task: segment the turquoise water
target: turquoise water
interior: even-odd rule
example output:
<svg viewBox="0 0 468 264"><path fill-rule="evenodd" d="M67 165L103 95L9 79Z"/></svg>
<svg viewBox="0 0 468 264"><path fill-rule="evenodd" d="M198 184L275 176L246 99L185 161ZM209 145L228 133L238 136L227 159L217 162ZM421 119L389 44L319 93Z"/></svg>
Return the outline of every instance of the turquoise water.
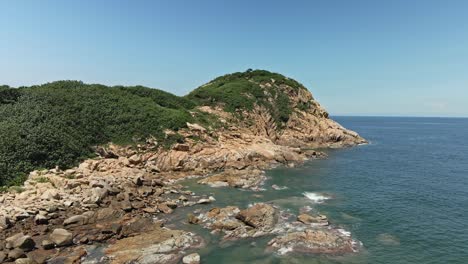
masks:
<svg viewBox="0 0 468 264"><path fill-rule="evenodd" d="M199 233L207 240L207 246L199 251L204 263L464 263L468 263L468 119L420 118L341 117L335 119L345 126L356 131L369 140L371 144L343 150L328 150L329 158L325 160L314 160L296 168L277 168L268 172L269 179L264 186L266 190L262 192L245 191L229 188L215 189L196 184L193 180L184 183L197 193L213 193L217 200L213 206L237 205L243 207L251 203L263 201L273 202L285 210L297 213L300 207L308 205L328 216L331 223L352 232L353 237L363 243L364 249L358 254L342 256L300 255L279 256L263 251L270 237L220 244L220 238L201 228L183 224L183 212L180 213L179 226ZM320 204L315 204L304 196L304 191L331 197ZM272 190L271 184L287 186L287 190Z"/></svg>

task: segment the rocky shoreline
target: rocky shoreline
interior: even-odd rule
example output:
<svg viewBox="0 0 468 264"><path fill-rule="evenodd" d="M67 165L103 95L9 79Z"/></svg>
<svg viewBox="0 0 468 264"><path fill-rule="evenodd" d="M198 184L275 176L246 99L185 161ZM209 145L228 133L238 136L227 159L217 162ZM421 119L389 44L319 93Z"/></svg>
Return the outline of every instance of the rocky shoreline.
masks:
<svg viewBox="0 0 468 264"><path fill-rule="evenodd" d="M186 129L176 131L184 140L166 149L150 138L145 144L132 147L120 147L112 144L97 148L98 158L86 160L77 167L63 171L59 169L32 171L23 186L0 195L0 263L179 263L198 263L201 257L196 254L185 256L185 252L201 247L206 243L195 233L165 227L164 218L180 208L201 205L206 209L189 214L187 222L197 224L218 233L222 233L225 239L239 239L263 236L274 236L265 250L282 255L291 252L344 254L358 250L359 244L346 234L331 226L325 216L303 214L298 216L286 215L278 208L267 203L259 203L247 208L229 207L219 208L209 205L217 199L209 195L198 195L180 185L178 181L193 177L199 177L198 183L213 187L238 188L259 192L266 179L264 170L276 165L293 167L309 159L327 157L324 153L312 149L322 147L346 147L367 142L354 132L347 130L332 120L318 104L314 103L310 110L294 112L282 134L271 133L270 120L260 108L257 112L245 114L255 121L251 126L241 122L215 130L188 123ZM201 111L216 115L227 124L232 124L233 115L216 108L202 107ZM98 258L89 258L94 245L104 247L103 255ZM309 93L296 98L315 102ZM166 131L166 135L172 135L175 131Z"/></svg>

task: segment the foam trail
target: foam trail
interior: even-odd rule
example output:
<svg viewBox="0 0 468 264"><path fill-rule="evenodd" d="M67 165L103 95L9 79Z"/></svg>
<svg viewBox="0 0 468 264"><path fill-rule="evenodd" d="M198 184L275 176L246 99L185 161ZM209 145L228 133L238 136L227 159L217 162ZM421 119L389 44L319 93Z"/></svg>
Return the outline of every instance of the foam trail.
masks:
<svg viewBox="0 0 468 264"><path fill-rule="evenodd" d="M303 195L310 200L315 203L321 203L326 200L330 199L330 198L321 194L312 192L304 192Z"/></svg>

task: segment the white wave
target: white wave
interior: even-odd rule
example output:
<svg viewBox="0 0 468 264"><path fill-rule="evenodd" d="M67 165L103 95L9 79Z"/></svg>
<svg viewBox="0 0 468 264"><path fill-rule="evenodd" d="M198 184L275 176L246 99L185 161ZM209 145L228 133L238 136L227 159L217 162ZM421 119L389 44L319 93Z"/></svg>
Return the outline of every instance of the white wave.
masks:
<svg viewBox="0 0 468 264"><path fill-rule="evenodd" d="M307 198L315 203L321 203L326 200L330 199L330 197L328 197L322 194L311 192L304 192L303 195Z"/></svg>
<svg viewBox="0 0 468 264"><path fill-rule="evenodd" d="M294 250L293 249L292 247L283 247L279 249L278 252L279 255L283 255Z"/></svg>
<svg viewBox="0 0 468 264"><path fill-rule="evenodd" d="M349 237L351 236L351 232L348 231L343 229L337 229L338 232L344 236Z"/></svg>

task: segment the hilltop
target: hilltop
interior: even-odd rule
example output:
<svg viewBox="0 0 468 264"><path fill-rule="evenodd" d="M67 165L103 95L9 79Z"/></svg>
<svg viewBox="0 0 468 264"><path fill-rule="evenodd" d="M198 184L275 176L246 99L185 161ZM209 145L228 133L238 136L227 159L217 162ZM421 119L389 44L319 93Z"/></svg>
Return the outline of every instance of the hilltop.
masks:
<svg viewBox="0 0 468 264"><path fill-rule="evenodd" d="M75 166L82 160L96 156L98 147L113 143L124 146L141 144L150 140L158 142L158 147L166 149L176 143L184 143L185 139L178 131L187 128L187 124L198 124L211 131L221 132L232 128L243 129L245 133L266 137L279 145L302 147L318 147L334 145L353 145L364 141L358 135L343 128L328 118L328 114L314 99L311 94L302 84L283 75L262 70L249 70L219 77L196 89L186 96L180 97L161 90L139 86L131 87L116 86L112 87L96 84L87 84L77 81L59 81L36 86L15 88L0 86L0 185L19 184L25 180L27 173L35 169L44 168L48 169L58 167L64 169Z"/></svg>

